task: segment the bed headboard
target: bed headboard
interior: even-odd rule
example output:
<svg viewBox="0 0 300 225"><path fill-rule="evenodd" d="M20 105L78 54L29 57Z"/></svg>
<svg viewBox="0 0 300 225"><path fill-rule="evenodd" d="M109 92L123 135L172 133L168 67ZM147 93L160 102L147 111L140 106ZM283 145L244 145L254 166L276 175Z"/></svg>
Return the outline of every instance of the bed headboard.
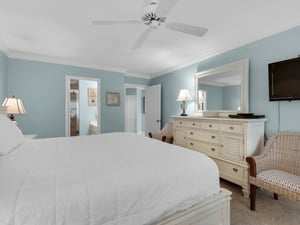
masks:
<svg viewBox="0 0 300 225"><path fill-rule="evenodd" d="M0 107L0 114L5 115L8 113L5 111L7 111L7 107L1 106Z"/></svg>

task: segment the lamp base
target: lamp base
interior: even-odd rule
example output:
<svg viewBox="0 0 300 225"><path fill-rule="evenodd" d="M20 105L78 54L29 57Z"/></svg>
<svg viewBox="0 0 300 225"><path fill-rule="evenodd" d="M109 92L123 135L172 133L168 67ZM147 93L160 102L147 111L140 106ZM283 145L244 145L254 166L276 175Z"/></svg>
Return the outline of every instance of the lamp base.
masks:
<svg viewBox="0 0 300 225"><path fill-rule="evenodd" d="M186 113L182 113L181 116L187 116L187 114Z"/></svg>

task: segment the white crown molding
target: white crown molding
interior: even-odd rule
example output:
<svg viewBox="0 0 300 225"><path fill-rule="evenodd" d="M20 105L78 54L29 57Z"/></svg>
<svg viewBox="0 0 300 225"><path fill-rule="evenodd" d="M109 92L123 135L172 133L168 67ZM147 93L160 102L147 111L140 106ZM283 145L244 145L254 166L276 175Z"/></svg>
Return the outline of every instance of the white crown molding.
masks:
<svg viewBox="0 0 300 225"><path fill-rule="evenodd" d="M35 61L41 62L58 64L63 65L67 65L71 66L82 67L86 68L103 70L112 72L116 72L125 74L125 73L127 70L123 68L119 68L101 65L97 64L87 63L81 63L74 61L71 60L55 59L51 57L37 56L24 53L9 53L9 51L6 53L9 59L10 58L19 59Z"/></svg>

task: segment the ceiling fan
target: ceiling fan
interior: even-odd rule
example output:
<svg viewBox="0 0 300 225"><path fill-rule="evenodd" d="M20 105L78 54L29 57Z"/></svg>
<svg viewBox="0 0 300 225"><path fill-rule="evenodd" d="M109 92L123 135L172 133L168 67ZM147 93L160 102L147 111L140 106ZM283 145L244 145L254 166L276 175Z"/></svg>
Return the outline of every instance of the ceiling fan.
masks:
<svg viewBox="0 0 300 225"><path fill-rule="evenodd" d="M147 29L144 31L142 33L133 45L132 49L136 49L140 48L153 30L159 27L164 24L166 28L172 30L192 35L200 37L204 35L207 31L207 28L200 27L181 23L175 22L166 23L166 17L160 15L165 15L176 5L179 0L149 0L147 5L151 11L145 14L140 20L98 20L92 21L92 25L105 26L111 25L130 24L139 24L143 23L146 25Z"/></svg>

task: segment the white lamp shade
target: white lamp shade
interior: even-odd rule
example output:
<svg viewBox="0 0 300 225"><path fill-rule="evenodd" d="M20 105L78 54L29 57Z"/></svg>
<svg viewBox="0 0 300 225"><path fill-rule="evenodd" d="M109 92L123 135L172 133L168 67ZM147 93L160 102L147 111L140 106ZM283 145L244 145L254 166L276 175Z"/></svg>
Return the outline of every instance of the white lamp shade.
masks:
<svg viewBox="0 0 300 225"><path fill-rule="evenodd" d="M10 97L12 98L5 98L5 99L2 105L3 106L7 107L7 113L12 114L26 114L26 111L24 107L21 99L18 99L14 97Z"/></svg>
<svg viewBox="0 0 300 225"><path fill-rule="evenodd" d="M188 89L181 89L178 96L176 101L188 101L192 100L192 98L190 94Z"/></svg>

